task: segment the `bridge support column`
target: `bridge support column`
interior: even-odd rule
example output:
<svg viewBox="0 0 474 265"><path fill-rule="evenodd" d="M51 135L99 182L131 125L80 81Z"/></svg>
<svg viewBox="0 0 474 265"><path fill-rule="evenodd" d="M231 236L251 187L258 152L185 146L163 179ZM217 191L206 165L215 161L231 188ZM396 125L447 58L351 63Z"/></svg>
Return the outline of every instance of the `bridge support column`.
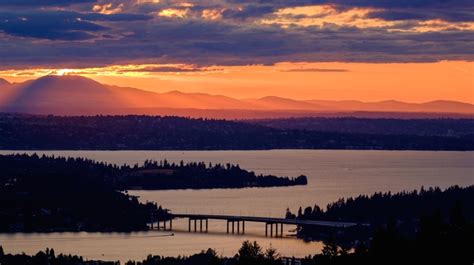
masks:
<svg viewBox="0 0 474 265"><path fill-rule="evenodd" d="M229 234L229 220L227 220L227 234Z"/></svg>
<svg viewBox="0 0 474 265"><path fill-rule="evenodd" d="M240 234L240 221L237 221L237 234Z"/></svg>
<svg viewBox="0 0 474 265"><path fill-rule="evenodd" d="M270 237L273 237L273 223L270 223Z"/></svg>
<svg viewBox="0 0 474 265"><path fill-rule="evenodd" d="M194 232L197 232L197 221L198 220L194 219Z"/></svg>
<svg viewBox="0 0 474 265"><path fill-rule="evenodd" d="M245 234L245 221L242 221L242 234Z"/></svg>
<svg viewBox="0 0 474 265"><path fill-rule="evenodd" d="M283 237L283 225L285 224L281 223L281 228L280 226L281 230L279 231L281 231L280 236Z"/></svg>
<svg viewBox="0 0 474 265"><path fill-rule="evenodd" d="M268 234L268 223L265 223L265 235L267 238Z"/></svg>
<svg viewBox="0 0 474 265"><path fill-rule="evenodd" d="M230 221L232 222L232 234L236 233L234 231L234 221Z"/></svg>
<svg viewBox="0 0 474 265"><path fill-rule="evenodd" d="M188 219L188 231L191 232L191 219Z"/></svg>

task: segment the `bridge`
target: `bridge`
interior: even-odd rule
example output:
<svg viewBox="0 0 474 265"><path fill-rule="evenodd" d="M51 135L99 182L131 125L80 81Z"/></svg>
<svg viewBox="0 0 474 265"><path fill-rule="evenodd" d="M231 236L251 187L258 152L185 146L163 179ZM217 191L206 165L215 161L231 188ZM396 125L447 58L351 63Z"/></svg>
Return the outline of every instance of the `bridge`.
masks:
<svg viewBox="0 0 474 265"><path fill-rule="evenodd" d="M245 232L245 222L265 223L265 236L274 237L283 236L283 225L312 226L323 228L342 229L357 226L359 225L368 226L368 224L362 224L350 222L323 221L313 220L289 219L281 218L246 216L224 215L199 214L168 214L166 218L162 220L157 220L157 229L172 230L172 223L173 219L188 219L188 232L208 232L208 224L209 220L222 220L227 221L227 234L231 233L244 234ZM159 226L162 221L163 226ZM153 230L153 221L151 227ZM169 224L167 229L167 223Z"/></svg>

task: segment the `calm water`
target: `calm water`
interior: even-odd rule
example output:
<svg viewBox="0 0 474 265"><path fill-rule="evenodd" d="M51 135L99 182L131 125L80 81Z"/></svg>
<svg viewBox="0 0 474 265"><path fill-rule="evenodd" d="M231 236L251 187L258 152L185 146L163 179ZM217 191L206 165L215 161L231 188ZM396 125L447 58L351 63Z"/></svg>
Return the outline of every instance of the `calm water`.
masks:
<svg viewBox="0 0 474 265"><path fill-rule="evenodd" d="M395 192L433 186L446 187L457 184L463 186L474 185L474 152L423 152L401 151L343 151L299 150L274 150L270 151L60 151L36 152L63 156L86 157L111 163L124 164L142 163L146 159L166 159L170 161L198 161L226 163L239 163L241 167L261 173L289 176L308 175L309 185L305 186L279 188L152 191L134 191L130 193L140 196L141 201L155 201L176 213L202 213L268 216L282 217L288 207L294 211L300 206L325 205L339 198L382 191L390 191ZM266 247L270 245L277 248L284 255L302 256L318 252L322 245L317 242L308 243L289 237L281 239L270 239L263 237L264 224L246 224L246 236L228 236L224 234L226 223L221 221L210 221L208 234L186 234L187 223L180 221L174 223L175 235L169 237L169 233L159 232L134 233L130 234L72 233L0 235L0 243L9 252L24 252L31 253L49 247L55 248L56 252L76 253L92 259L124 260L145 258L148 253L165 255L192 254L209 247L215 248L221 255L233 255L243 240L256 240ZM284 227L288 235L293 227ZM0 154L13 153L10 151L1 151Z"/></svg>

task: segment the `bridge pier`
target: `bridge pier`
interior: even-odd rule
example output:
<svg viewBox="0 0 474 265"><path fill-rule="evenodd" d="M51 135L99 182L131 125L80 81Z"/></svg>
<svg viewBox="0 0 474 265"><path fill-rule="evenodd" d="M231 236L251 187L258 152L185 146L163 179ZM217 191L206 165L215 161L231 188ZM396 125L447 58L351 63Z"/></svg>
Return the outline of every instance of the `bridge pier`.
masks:
<svg viewBox="0 0 474 265"><path fill-rule="evenodd" d="M274 235L273 230L274 232L274 224L275 226L275 237L283 237L283 223L278 223L268 222L266 223L265 224L265 236L268 237L268 236L273 237ZM270 235L268 232L268 226L270 226ZM280 228L279 226L280 224Z"/></svg>
<svg viewBox="0 0 474 265"><path fill-rule="evenodd" d="M229 219L228 218L226 228L226 233L229 234L236 234L234 233L241 234L245 234L245 221L233 220ZM240 225L242 221L242 226L240 226Z"/></svg>
<svg viewBox="0 0 474 265"><path fill-rule="evenodd" d="M170 220L158 220L154 221L154 220L150 222L150 230L155 230L155 221L156 223L156 230L171 231L172 229L172 219L168 219ZM166 226L168 225L167 223L169 222L169 227Z"/></svg>
<svg viewBox="0 0 474 265"><path fill-rule="evenodd" d="M199 220L199 232L201 233L205 232L206 234L208 231L208 218L189 218L188 221L188 232L192 232L192 223L195 223L193 224L194 228L194 232L198 232L198 226L197 224ZM203 227L203 219L205 222L205 227Z"/></svg>

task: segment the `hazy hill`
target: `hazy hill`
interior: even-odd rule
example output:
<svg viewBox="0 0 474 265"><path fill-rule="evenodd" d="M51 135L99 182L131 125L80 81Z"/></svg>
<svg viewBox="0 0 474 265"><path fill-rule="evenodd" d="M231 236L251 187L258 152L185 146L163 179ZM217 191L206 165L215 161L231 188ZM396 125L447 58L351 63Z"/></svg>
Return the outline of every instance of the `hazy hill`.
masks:
<svg viewBox="0 0 474 265"><path fill-rule="evenodd" d="M36 114L75 115L116 114L178 115L183 116L239 119L237 118L272 118L313 116L331 113L341 116L353 116L353 112L419 113L453 113L474 114L474 105L466 103L451 101L435 101L424 103L409 103L391 100L378 102L311 100L297 100L273 96L256 99L237 99L220 95L213 95L202 93L186 93L175 91L159 93L132 88L105 85L88 78L77 76L47 76L20 83L11 84L0 78L0 112L16 112Z"/></svg>
<svg viewBox="0 0 474 265"><path fill-rule="evenodd" d="M314 103L296 100L284 98L273 96L268 96L258 99L248 99L242 100L252 104L257 107L256 108L260 109L269 110L299 110L324 111L333 110L333 108L327 108L326 106L322 106Z"/></svg>
<svg viewBox="0 0 474 265"><path fill-rule="evenodd" d="M3 87L9 86L10 84L7 80L0 78L0 88Z"/></svg>
<svg viewBox="0 0 474 265"><path fill-rule="evenodd" d="M74 114L104 114L123 113L123 109L134 113L133 109L154 108L177 108L206 109L243 109L252 107L250 105L229 97L196 93L183 93L175 91L164 93L157 93L133 88L112 86L105 85L88 78L77 76L46 76L40 78L15 85L0 98L3 111L10 111L31 113Z"/></svg>
<svg viewBox="0 0 474 265"><path fill-rule="evenodd" d="M23 112L32 113L42 110L50 111L52 113L63 113L64 110L73 109L79 110L86 109L92 109L98 111L105 108L113 108L119 106L128 106L126 101L107 87L91 79L77 76L46 76L38 79L29 81L15 85L7 97L3 105L8 110Z"/></svg>
<svg viewBox="0 0 474 265"><path fill-rule="evenodd" d="M408 103L399 101L391 100L376 102L366 102L346 100L346 101L311 100L310 100L304 102L307 102L313 104L317 104L325 106L329 109L344 111L366 111L389 112L434 112L457 113L474 113L474 105L461 102L441 100L422 103Z"/></svg>

